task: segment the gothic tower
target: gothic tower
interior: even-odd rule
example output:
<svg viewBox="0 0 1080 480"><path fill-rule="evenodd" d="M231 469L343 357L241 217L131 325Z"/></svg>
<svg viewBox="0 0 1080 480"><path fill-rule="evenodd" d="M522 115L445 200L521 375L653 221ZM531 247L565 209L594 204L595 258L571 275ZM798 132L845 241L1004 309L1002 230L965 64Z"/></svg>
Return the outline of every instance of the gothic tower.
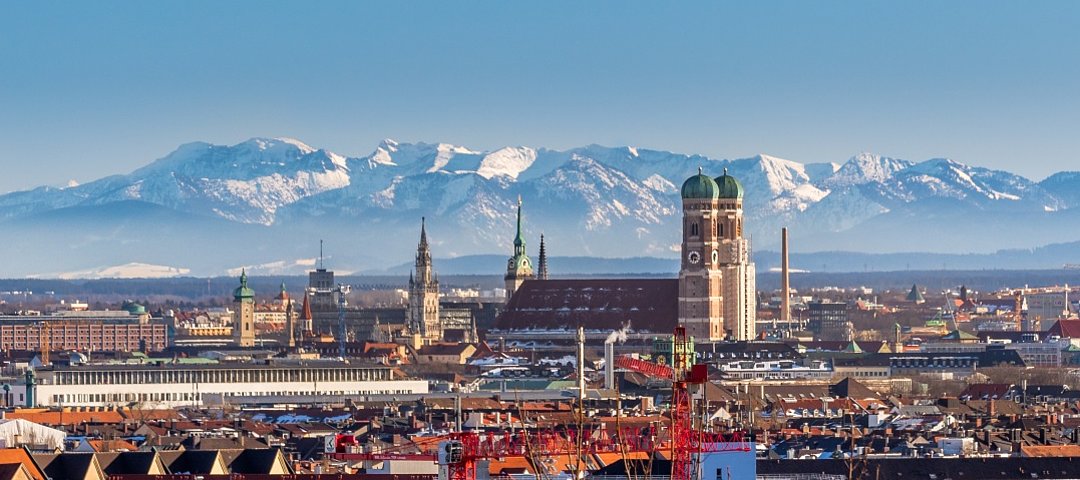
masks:
<svg viewBox="0 0 1080 480"><path fill-rule="evenodd" d="M301 331L310 336L313 332L313 317L310 302L310 296L308 291L305 291L305 293L300 315L301 325Z"/></svg>
<svg viewBox="0 0 1080 480"><path fill-rule="evenodd" d="M286 317L287 345L291 350L296 347L296 328L295 323L296 315L294 311L293 302L289 301L286 305L285 313Z"/></svg>
<svg viewBox="0 0 1080 480"><path fill-rule="evenodd" d="M235 316L233 323L233 333L235 345L239 347L255 347L254 309L255 311L254 290L248 287L246 271L242 271L240 279L240 286L234 290Z"/></svg>
<svg viewBox="0 0 1080 480"><path fill-rule="evenodd" d="M413 332L420 334L426 341L441 341L443 336L439 316L439 291L438 280L434 276L432 264L432 259L426 235L426 220L422 218L421 232L415 260L415 271L410 275L409 288L409 324Z"/></svg>
<svg viewBox="0 0 1080 480"><path fill-rule="evenodd" d="M520 196L518 200L517 217L517 225L516 234L514 242L514 252L512 257L508 260L507 271L504 278L505 282L507 301L526 279L532 279L534 276L531 262L526 253L526 246L522 231L522 202Z"/></svg>
<svg viewBox="0 0 1080 480"><path fill-rule="evenodd" d="M701 340L718 340L725 337L723 285L723 274L719 266L719 240L718 223L719 187L714 179L700 172L685 181L681 189L683 208L683 225L681 265L679 276L678 316L680 325L685 326L687 334Z"/></svg>
<svg viewBox="0 0 1080 480"><path fill-rule="evenodd" d="M724 319L724 327L735 340L746 341L755 339L756 325L756 269L751 256L750 242L744 237L743 224L743 188L740 182L728 174L725 167L723 175L714 179L719 189L717 228L719 246L718 265L723 275Z"/></svg>
<svg viewBox="0 0 1080 480"><path fill-rule="evenodd" d="M538 269L537 278L541 280L548 280L548 272L546 252L545 246L544 235L541 233L540 240L540 245L538 261Z"/></svg>

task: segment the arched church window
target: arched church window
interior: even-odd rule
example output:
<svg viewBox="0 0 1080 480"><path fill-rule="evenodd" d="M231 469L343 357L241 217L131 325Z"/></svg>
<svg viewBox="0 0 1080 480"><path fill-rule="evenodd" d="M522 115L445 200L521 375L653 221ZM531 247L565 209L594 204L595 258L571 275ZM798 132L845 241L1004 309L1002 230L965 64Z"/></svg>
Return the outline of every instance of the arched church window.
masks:
<svg viewBox="0 0 1080 480"><path fill-rule="evenodd" d="M724 231L723 224L719 224L718 227L718 236L722 238L724 234Z"/></svg>
<svg viewBox="0 0 1080 480"><path fill-rule="evenodd" d="M691 224L691 233L690 231L691 236L695 236L695 237L699 235L699 230L698 223L695 222Z"/></svg>

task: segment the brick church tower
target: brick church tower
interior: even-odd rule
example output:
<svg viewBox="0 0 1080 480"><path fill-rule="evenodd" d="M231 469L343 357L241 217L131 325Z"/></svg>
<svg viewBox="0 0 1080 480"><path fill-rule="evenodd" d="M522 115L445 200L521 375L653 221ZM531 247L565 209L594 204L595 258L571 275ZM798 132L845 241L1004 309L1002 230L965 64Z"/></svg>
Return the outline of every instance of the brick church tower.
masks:
<svg viewBox="0 0 1080 480"><path fill-rule="evenodd" d="M743 188L740 182L728 174L726 167L723 174L715 179L718 186L718 224L717 233L719 245L719 256L717 264L723 275L723 287L724 305L723 312L724 328L734 340L745 341L751 340L755 337L756 327L756 269L751 256L750 242L744 237L743 224Z"/></svg>
<svg viewBox="0 0 1080 480"><path fill-rule="evenodd" d="M678 323L685 327L688 334L700 340L719 340L725 338L723 311L723 274L719 266L719 242L718 229L719 187L714 179L702 173L699 168L699 173L685 181L681 189L683 209L683 224L681 266L679 274Z"/></svg>

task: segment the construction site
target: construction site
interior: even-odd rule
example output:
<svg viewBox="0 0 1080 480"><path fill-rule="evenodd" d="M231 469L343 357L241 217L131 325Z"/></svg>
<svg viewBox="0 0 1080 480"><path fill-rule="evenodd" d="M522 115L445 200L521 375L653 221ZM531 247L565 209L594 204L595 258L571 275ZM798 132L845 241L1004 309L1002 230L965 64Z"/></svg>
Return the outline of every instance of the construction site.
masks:
<svg viewBox="0 0 1080 480"><path fill-rule="evenodd" d="M356 435L340 434L326 437L326 460L336 462L343 467L367 472L406 473L411 467L422 472L436 466L439 480L474 480L502 476L518 476L557 479L607 478L697 480L755 478L755 450L751 435L716 422L700 406L707 403L708 368L697 363L693 343L680 326L666 342L670 356L656 355L652 361L628 355L612 359L619 369L671 384L670 394L659 415L623 417L622 395L616 390L607 401L614 416L600 416L586 388L584 366L584 329L578 328L578 367L576 398L570 411L546 415L520 412L504 420L500 418L495 428L484 428L481 422L463 422L450 431L412 437L399 445L383 446L363 443ZM461 418L459 398L455 418Z"/></svg>

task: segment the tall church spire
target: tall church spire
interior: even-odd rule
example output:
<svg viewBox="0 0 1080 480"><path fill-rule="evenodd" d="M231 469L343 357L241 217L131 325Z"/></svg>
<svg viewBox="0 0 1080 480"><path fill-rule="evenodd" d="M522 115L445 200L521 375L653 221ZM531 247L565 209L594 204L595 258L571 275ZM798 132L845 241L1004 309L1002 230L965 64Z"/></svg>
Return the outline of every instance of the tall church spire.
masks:
<svg viewBox="0 0 1080 480"><path fill-rule="evenodd" d="M426 218L422 217L421 233L419 247L426 249L428 245L426 233Z"/></svg>
<svg viewBox="0 0 1080 480"><path fill-rule="evenodd" d="M531 262L526 253L526 244L524 238L522 224L522 201L520 195L518 199L516 232L514 243L513 255L508 261L506 274L504 278L505 282L506 294L508 299L526 279L534 278L534 275Z"/></svg>
<svg viewBox="0 0 1080 480"><path fill-rule="evenodd" d="M518 198L516 230L516 234L514 242L514 250L515 256L524 254L525 242L522 230L522 200L520 196Z"/></svg>
<svg viewBox="0 0 1080 480"><path fill-rule="evenodd" d="M538 273L537 277L541 280L548 280L548 273L546 252L545 245L544 236L545 235L541 234L540 239L539 260L538 269Z"/></svg>
<svg viewBox="0 0 1080 480"><path fill-rule="evenodd" d="M433 271L432 258L426 232L426 219L422 218L420 238L417 249L414 272L410 272L409 287L409 326L412 331L419 334L427 341L441 341L443 333L439 317L439 292L438 281Z"/></svg>

